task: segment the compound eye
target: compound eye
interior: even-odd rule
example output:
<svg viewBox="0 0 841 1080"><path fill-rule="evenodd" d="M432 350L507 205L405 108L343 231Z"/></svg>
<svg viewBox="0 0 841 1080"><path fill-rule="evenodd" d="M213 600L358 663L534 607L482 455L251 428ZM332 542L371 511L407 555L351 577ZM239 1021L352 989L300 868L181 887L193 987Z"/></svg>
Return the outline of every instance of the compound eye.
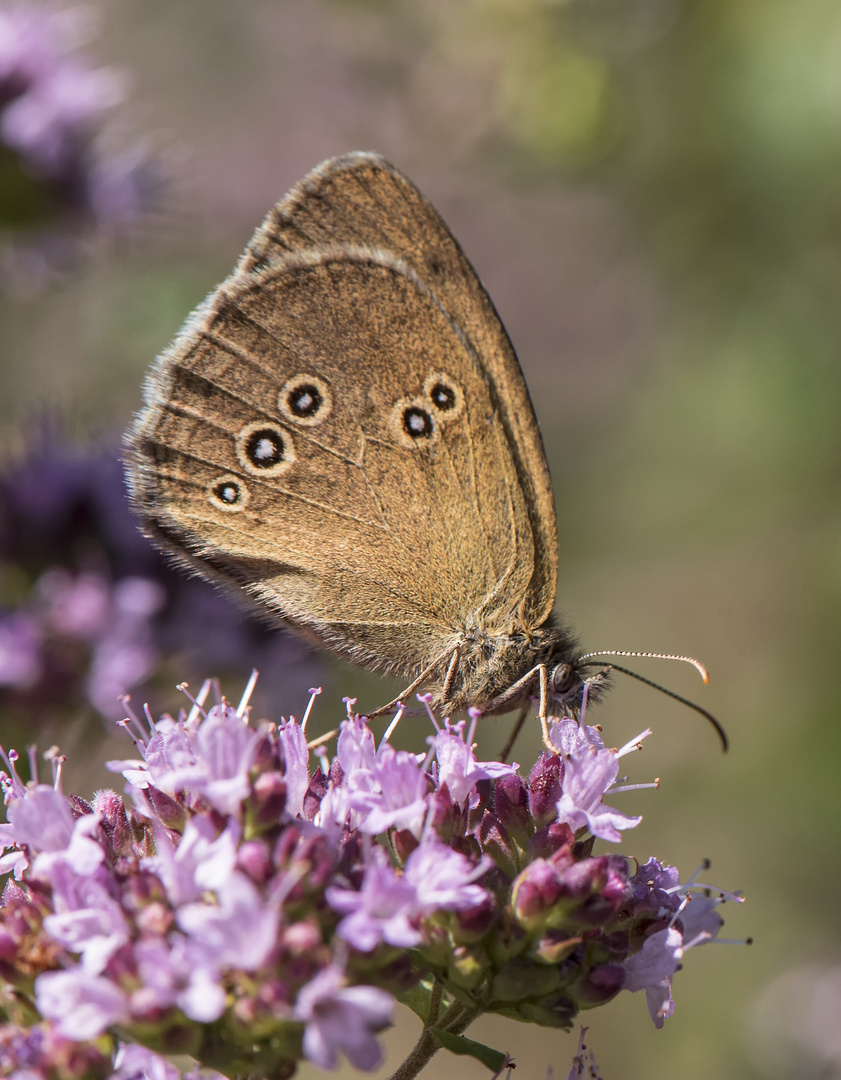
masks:
<svg viewBox="0 0 841 1080"><path fill-rule="evenodd" d="M568 694L575 686L578 680L578 676L574 667L570 664L566 663L562 663L555 667L551 674L552 687L553 691L558 695L562 697Z"/></svg>

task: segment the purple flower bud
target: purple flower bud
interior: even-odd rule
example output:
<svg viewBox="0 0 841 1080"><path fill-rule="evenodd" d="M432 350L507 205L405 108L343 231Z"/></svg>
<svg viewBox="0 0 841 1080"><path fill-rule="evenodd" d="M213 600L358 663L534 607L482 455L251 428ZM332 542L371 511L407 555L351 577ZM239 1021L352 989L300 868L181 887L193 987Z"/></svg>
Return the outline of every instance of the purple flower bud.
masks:
<svg viewBox="0 0 841 1080"><path fill-rule="evenodd" d="M566 931L549 929L545 932L534 948L535 955L539 957L547 964L558 965L569 956L572 951L579 945L582 939L578 936L570 937Z"/></svg>
<svg viewBox="0 0 841 1080"><path fill-rule="evenodd" d="M610 1000L622 989L626 979L626 972L621 964L603 963L590 968L584 979L580 981L576 987L576 997L583 1006L593 1006L602 1004Z"/></svg>
<svg viewBox="0 0 841 1080"><path fill-rule="evenodd" d="M527 856L529 860L540 858L551 858L557 853L571 850L574 835L568 825L561 823L555 822L536 831L529 842Z"/></svg>
<svg viewBox="0 0 841 1080"><path fill-rule="evenodd" d="M520 854L503 825L496 816L489 811L485 811L477 830L478 838L482 851L493 859L499 870L510 878L514 878L518 872L520 859Z"/></svg>
<svg viewBox="0 0 841 1080"><path fill-rule="evenodd" d="M521 778L516 775L508 775L497 780L494 789L494 812L509 835L522 851L526 849L534 832L534 822L530 813L529 793Z"/></svg>
<svg viewBox="0 0 841 1080"><path fill-rule="evenodd" d="M446 785L436 790L430 795L429 799L432 810L431 818L432 826L439 838L446 843L463 834L467 826L468 811L465 804L455 802L451 797Z"/></svg>
<svg viewBox="0 0 841 1080"><path fill-rule="evenodd" d="M251 804L249 808L254 824L259 826L270 825L279 821L285 812L287 801L287 790L286 781L278 771L266 771L257 776L253 783Z"/></svg>
<svg viewBox="0 0 841 1080"><path fill-rule="evenodd" d="M142 790L149 803L155 817L159 819L167 827L176 831L181 831L187 823L187 809L179 799L162 791L151 784Z"/></svg>
<svg viewBox="0 0 841 1080"><path fill-rule="evenodd" d="M138 928L145 934L163 937L172 929L174 922L174 912L166 905L160 901L149 903L138 912L136 917Z"/></svg>
<svg viewBox="0 0 841 1080"><path fill-rule="evenodd" d="M251 840L241 844L237 853L236 862L237 867L245 872L251 880L258 884L265 884L269 879L273 871L273 865L270 853L265 843L259 840Z"/></svg>
<svg viewBox="0 0 841 1080"><path fill-rule="evenodd" d="M455 916L451 932L453 940L460 944L469 944L484 938L491 928L498 921L498 904L490 895L486 895L485 899L478 904L458 911Z"/></svg>
<svg viewBox="0 0 841 1080"><path fill-rule="evenodd" d="M543 751L530 774L528 784L530 810L536 827L539 828L557 820L557 802L561 795L564 767L562 759L556 755L549 755Z"/></svg>
<svg viewBox="0 0 841 1080"><path fill-rule="evenodd" d="M299 921L282 928L279 938L279 945L282 950L293 955L305 956L320 948L323 943L323 937L320 929L316 923L309 921Z"/></svg>
<svg viewBox="0 0 841 1080"><path fill-rule="evenodd" d="M557 871L548 861L537 859L525 868L513 883L511 896L513 912L521 925L530 930L538 930L545 925L555 905L563 893L562 881Z"/></svg>
<svg viewBox="0 0 841 1080"><path fill-rule="evenodd" d="M276 868L281 871L288 870L291 866L301 839L301 832L293 826L289 826L281 832L272 854L272 859Z"/></svg>
<svg viewBox="0 0 841 1080"><path fill-rule="evenodd" d="M95 797L94 804L95 812L100 815L102 831L108 839L114 857L127 856L133 854L133 834L122 797L112 790L107 789L98 792Z"/></svg>
<svg viewBox="0 0 841 1080"><path fill-rule="evenodd" d="M419 842L413 833L405 829L395 830L391 835L391 840L396 854L401 863L405 863L414 850L419 846Z"/></svg>
<svg viewBox="0 0 841 1080"><path fill-rule="evenodd" d="M16 961L18 950L18 946L16 941L8 929L4 928L0 931L0 965L5 966Z"/></svg>
<svg viewBox="0 0 841 1080"><path fill-rule="evenodd" d="M302 813L305 820L314 821L322 800L330 785L329 777L319 770L316 770L310 779L302 803Z"/></svg>

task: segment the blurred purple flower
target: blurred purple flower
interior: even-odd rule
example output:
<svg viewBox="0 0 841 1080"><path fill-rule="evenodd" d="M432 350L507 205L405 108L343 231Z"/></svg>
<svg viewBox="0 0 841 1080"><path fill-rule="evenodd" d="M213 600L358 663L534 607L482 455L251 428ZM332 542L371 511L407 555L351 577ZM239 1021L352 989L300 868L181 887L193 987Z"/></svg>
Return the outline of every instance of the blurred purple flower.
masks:
<svg viewBox="0 0 841 1080"><path fill-rule="evenodd" d="M403 876L398 876L390 865L384 851L377 846L371 850L360 890L332 886L325 892L326 899L333 909L345 916L337 928L337 934L355 948L366 953L382 941L397 947L412 947L423 939L416 925L418 910L416 887Z"/></svg>
<svg viewBox="0 0 841 1080"><path fill-rule="evenodd" d="M4 835L4 846L15 843L36 849L38 853L33 865L33 874L49 874L56 862L65 862L78 874L85 875L92 874L102 862L103 853L100 847L89 835L97 821L88 815L74 820L67 802L62 793L47 785L36 785L26 789L22 797L10 799L7 794L9 824Z"/></svg>
<svg viewBox="0 0 841 1080"><path fill-rule="evenodd" d="M36 618L27 612L13 612L0 622L0 686L11 686L26 689L34 685L40 677L42 669L41 658L42 633Z"/></svg>
<svg viewBox="0 0 841 1080"><path fill-rule="evenodd" d="M139 1044L125 1044L120 1046L114 1061L114 1072L109 1080L181 1080L181 1071L165 1059Z"/></svg>
<svg viewBox="0 0 841 1080"><path fill-rule="evenodd" d="M169 899L175 907L198 898L204 890L216 888L226 880L235 868L237 847L241 832L239 823L233 818L220 834L208 818L197 816L189 819L176 847L166 829L159 826L155 831L156 854L143 860L143 865L158 875L163 882Z"/></svg>
<svg viewBox="0 0 841 1080"><path fill-rule="evenodd" d="M129 927L120 906L100 879L73 874L66 866L54 870L52 877L55 913L46 917L43 926L48 935L70 952L79 953L83 970L91 974L100 974L113 954L129 940Z"/></svg>
<svg viewBox="0 0 841 1080"><path fill-rule="evenodd" d="M69 447L49 423L32 436L35 449L26 459L0 473L0 569L16 584L13 596L0 597L0 699L8 716L18 715L29 726L61 706L74 713L85 700L109 720L126 715L119 696L154 681L174 682L176 673L189 676L189 660L222 674L248 670L255 662L262 672L256 707L272 700L293 671L302 689L319 680L320 664L297 639L265 627L206 583L173 569L140 533L128 505L118 450L113 446L80 450Z"/></svg>
<svg viewBox="0 0 841 1080"><path fill-rule="evenodd" d="M132 1014L146 1017L175 1004L189 1018L201 1023L211 1023L223 1014L226 1002L225 992L219 981L218 966L210 950L202 945L172 933L167 942L152 938L138 942L134 950L140 985L131 995L130 1002Z"/></svg>
<svg viewBox="0 0 841 1080"><path fill-rule="evenodd" d="M126 994L109 979L98 975L91 975L79 967L69 971L52 971L41 974L35 980L36 1001L39 1012L45 1019L55 1019L60 1033L73 1040L93 1040L111 1025L125 1021L128 1017L128 1000Z"/></svg>
<svg viewBox="0 0 841 1080"><path fill-rule="evenodd" d="M305 1023L304 1052L309 1060L324 1069L336 1069L339 1053L343 1052L354 1067L370 1071L380 1064L382 1053L374 1034L391 1024L394 1006L393 998L383 990L370 986L345 986L343 973L333 966L322 971L300 991L295 1011L296 1017Z"/></svg>
<svg viewBox="0 0 841 1080"><path fill-rule="evenodd" d="M220 966L235 966L247 971L253 971L264 963L274 947L279 921L278 907L264 901L256 888L244 874L235 872L216 888L217 906L211 906L199 902L182 906L179 910L177 921L181 929L195 942L205 947Z"/></svg>
<svg viewBox="0 0 841 1080"><path fill-rule="evenodd" d="M475 865L466 856L442 844L428 841L414 850L407 860L404 873L406 879L416 890L418 911L429 916L440 910L457 910L481 904L487 897L486 890L474 882L483 875L493 866L493 859L483 855Z"/></svg>
<svg viewBox="0 0 841 1080"><path fill-rule="evenodd" d="M72 231L84 222L111 229L124 228L141 219L160 201L164 171L160 160L141 143L108 150L109 114L126 96L126 78L111 67L91 68L80 48L95 32L93 13L87 6L37 2L9 4L0 10L0 159L5 159L5 172L14 174L12 183L0 186L0 222L20 231L39 226L52 231L37 237L34 232L11 260L18 288L25 277L30 288L37 287L57 267L49 265L60 256L67 258L79 248Z"/></svg>

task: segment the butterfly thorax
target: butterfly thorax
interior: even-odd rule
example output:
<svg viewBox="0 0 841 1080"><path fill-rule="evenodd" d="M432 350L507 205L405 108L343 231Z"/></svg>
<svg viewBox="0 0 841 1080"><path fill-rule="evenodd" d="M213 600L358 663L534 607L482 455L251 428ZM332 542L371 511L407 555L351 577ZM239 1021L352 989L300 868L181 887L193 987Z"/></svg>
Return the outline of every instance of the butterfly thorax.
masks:
<svg viewBox="0 0 841 1080"><path fill-rule="evenodd" d="M549 712L555 715L577 710L580 706L586 677L576 670L575 660L581 651L576 641L565 628L549 624L538 629L528 630L516 625L505 630L484 629L464 632L460 640L457 666L445 701L443 679L433 690L433 706L453 714L461 713L472 707L490 715L507 712L540 694L540 666L546 669ZM553 673L566 669L563 685L552 680Z"/></svg>

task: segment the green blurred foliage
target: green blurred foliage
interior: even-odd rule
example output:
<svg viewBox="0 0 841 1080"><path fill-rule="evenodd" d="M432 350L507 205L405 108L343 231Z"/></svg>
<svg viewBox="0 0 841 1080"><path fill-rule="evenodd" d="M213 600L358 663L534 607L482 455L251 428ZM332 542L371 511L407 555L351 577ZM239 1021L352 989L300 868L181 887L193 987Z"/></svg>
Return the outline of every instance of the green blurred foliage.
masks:
<svg viewBox="0 0 841 1080"><path fill-rule="evenodd" d="M841 956L836 900L841 624L841 6L826 0L477 0L253 1L240 7L199 0L170 5L135 0L108 14L107 58L132 69L139 114L183 148L185 187L171 230L128 258L98 253L55 292L0 302L4 393L0 423L8 443L17 441L27 409L57 400L84 427L122 427L136 403L143 370L194 304L226 272L268 204L321 157L356 147L382 149L435 199L484 275L517 343L543 426L561 512L561 604L589 646L692 651L710 663L714 682L707 692L685 672L645 671L713 709L728 726L734 748L721 760L712 734L691 714L634 686L619 686L598 716L617 745L651 722L656 735L629 766L635 780L661 774L661 791L626 797L646 820L624 849L643 858L654 852L689 874L704 855L714 859L708 879L749 896L727 928L756 945L697 951L675 980L676 1016L655 1032L639 994L594 1012L589 1040L606 1077L680 1078L794 1076L783 1057L777 1073L760 1069L751 1040L758 992L779 972L808 958ZM474 1037L513 1053L523 1076L566 1075L576 1040L489 1020L470 1030ZM380 700L382 683L337 668L333 690ZM519 279L525 273L546 301L538 329ZM480 750L487 757L505 740L503 724L488 720ZM463 1075L475 1067L437 1056L428 1076ZM414 1031L409 1020L390 1037L391 1061L398 1060ZM518 748L518 760L530 762L539 748L536 734Z"/></svg>

